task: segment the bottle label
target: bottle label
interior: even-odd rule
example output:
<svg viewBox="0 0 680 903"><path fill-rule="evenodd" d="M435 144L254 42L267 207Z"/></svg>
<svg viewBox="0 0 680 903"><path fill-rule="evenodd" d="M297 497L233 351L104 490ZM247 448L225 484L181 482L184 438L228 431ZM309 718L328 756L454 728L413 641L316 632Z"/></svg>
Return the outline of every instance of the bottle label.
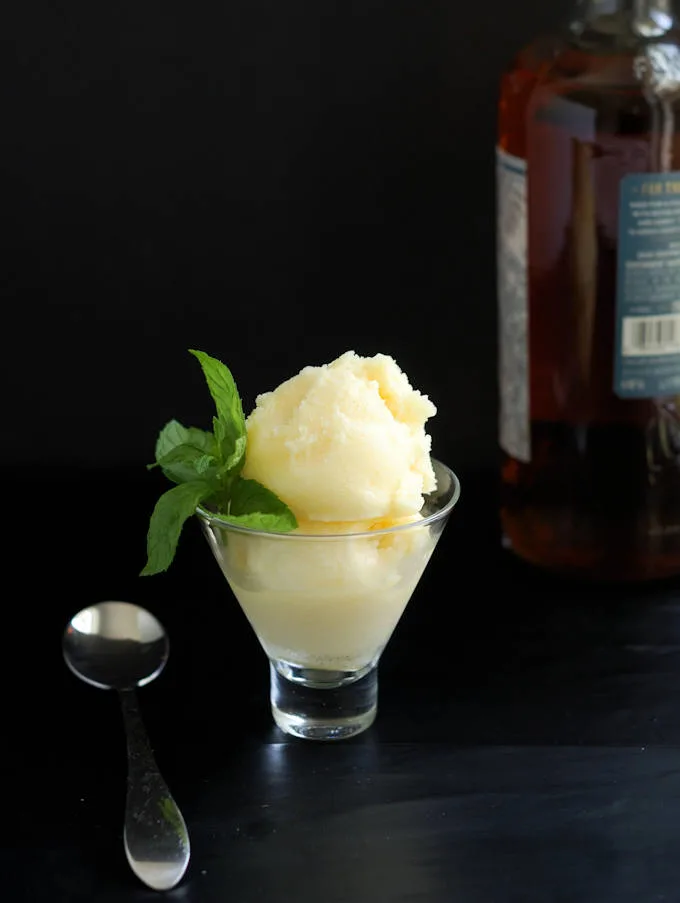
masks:
<svg viewBox="0 0 680 903"><path fill-rule="evenodd" d="M499 348L498 374L499 382L499 442L502 449L517 460L528 462L531 457L530 423L528 322L527 243L527 164L524 160L497 148L497 276Z"/></svg>
<svg viewBox="0 0 680 903"><path fill-rule="evenodd" d="M614 375L614 393L621 398L650 398L680 393L680 172L630 174L621 179L619 200L617 294Z"/></svg>

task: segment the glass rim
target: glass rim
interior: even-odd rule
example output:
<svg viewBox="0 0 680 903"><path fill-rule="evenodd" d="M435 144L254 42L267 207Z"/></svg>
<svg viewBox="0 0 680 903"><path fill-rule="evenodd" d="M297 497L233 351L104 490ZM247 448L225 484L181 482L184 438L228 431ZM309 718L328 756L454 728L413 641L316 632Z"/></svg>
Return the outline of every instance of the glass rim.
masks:
<svg viewBox="0 0 680 903"><path fill-rule="evenodd" d="M320 541L335 541L343 539L383 536L418 528L426 527L446 517L453 509L459 500L461 492L460 480L454 471L438 459L431 457L432 463L446 472L452 484L451 496L441 508L420 520L378 529L340 533L301 533L266 530L243 526L224 520L219 516L198 504L194 513L203 521L237 533L291 541L315 540Z"/></svg>

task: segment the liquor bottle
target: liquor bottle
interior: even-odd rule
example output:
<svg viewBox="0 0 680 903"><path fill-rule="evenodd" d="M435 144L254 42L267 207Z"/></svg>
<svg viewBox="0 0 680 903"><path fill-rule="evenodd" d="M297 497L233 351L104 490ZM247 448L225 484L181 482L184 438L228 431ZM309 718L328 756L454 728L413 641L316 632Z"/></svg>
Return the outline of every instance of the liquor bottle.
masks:
<svg viewBox="0 0 680 903"><path fill-rule="evenodd" d="M523 559L552 570L598 581L640 581L680 574L680 35L670 0L584 0L562 28L523 47L501 78L497 163L498 217L499 387L501 466L501 523L505 545Z"/></svg>

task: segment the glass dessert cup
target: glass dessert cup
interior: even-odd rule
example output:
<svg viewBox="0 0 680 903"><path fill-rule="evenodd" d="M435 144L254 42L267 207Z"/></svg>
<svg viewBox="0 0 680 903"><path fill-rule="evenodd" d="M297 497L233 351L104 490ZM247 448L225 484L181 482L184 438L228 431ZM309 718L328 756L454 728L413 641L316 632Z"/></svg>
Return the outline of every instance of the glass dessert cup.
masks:
<svg viewBox="0 0 680 903"><path fill-rule="evenodd" d="M328 532L306 533L274 533L234 526L199 505L197 515L215 558L269 659L272 715L277 725L288 734L305 739L327 740L344 739L360 733L372 725L377 713L378 661L425 569L461 492L457 476L441 462L433 460L437 488L425 497L420 519L385 528L361 532L337 532L338 525L328 524Z"/></svg>

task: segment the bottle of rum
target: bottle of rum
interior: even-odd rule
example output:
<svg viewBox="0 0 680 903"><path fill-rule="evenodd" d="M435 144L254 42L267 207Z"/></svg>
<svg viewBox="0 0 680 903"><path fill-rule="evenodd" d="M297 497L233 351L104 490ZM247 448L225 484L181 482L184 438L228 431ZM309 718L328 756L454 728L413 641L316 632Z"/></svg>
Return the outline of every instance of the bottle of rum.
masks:
<svg viewBox="0 0 680 903"><path fill-rule="evenodd" d="M646 580L680 574L680 37L670 0L584 0L560 33L535 40L520 51L501 79L497 159L498 195L499 380L501 468L501 520L505 544L522 558L550 569L595 580Z"/></svg>

